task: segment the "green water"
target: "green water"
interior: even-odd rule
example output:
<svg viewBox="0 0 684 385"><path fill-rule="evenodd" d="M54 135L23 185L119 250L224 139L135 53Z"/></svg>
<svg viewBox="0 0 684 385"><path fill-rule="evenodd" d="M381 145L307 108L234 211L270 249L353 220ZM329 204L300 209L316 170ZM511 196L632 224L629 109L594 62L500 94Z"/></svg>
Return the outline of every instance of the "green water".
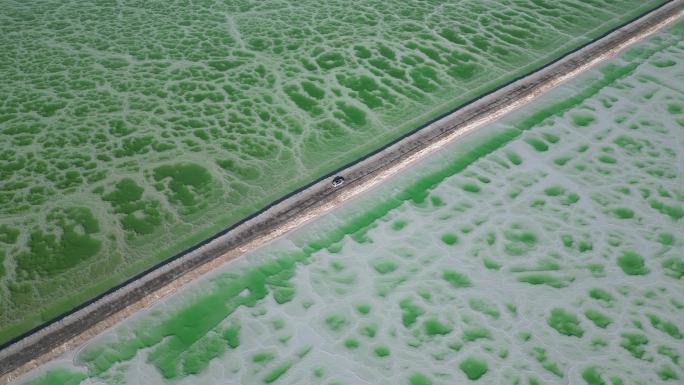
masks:
<svg viewBox="0 0 684 385"><path fill-rule="evenodd" d="M142 382L149 384L288 383L335 384L432 384L465 383L527 384L674 383L683 376L682 274L683 222L651 205L655 198L667 207L684 207L683 172L680 161L684 142L684 118L678 106L684 106L682 72L684 24L680 23L508 117L460 140L354 201L288 235L224 267L99 336L77 352L64 356L29 375L31 384L48 384L54 373L109 384ZM526 137L542 139L549 148L541 152ZM632 215L615 215L626 207Z"/></svg>
<svg viewBox="0 0 684 385"><path fill-rule="evenodd" d="M659 0L581 1L533 1L385 2L365 1L287 2L269 1L132 2L32 1L3 3L0 25L0 250L3 262L0 271L0 342L57 315L138 272L223 229L275 199L407 132L433 117L551 59L627 19L664 1ZM654 200L659 210L681 216L681 212Z"/></svg>

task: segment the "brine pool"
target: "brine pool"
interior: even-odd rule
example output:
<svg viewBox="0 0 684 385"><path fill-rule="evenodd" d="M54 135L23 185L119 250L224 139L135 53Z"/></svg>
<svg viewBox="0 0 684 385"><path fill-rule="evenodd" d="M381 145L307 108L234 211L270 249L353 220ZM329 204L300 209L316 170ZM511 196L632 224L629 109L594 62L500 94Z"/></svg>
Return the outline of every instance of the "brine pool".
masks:
<svg viewBox="0 0 684 385"><path fill-rule="evenodd" d="M49 320L233 224L288 193L368 153L446 111L551 60L631 18L665 2L661 0L576 0L346 1L122 1L31 0L3 2L0 17L0 291L0 344Z"/></svg>
<svg viewBox="0 0 684 385"><path fill-rule="evenodd" d="M522 109L446 147L368 193L293 232L221 268L93 339L79 350L43 366L18 382L25 385L62 384L416 384L677 384L684 378L684 113L684 23L679 23L551 92Z"/></svg>

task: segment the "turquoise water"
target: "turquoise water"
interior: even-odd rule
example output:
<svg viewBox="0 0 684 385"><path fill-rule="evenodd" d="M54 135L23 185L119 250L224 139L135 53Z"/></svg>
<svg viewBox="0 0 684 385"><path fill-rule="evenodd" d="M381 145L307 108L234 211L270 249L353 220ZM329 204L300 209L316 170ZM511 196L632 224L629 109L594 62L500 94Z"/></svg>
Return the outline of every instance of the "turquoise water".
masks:
<svg viewBox="0 0 684 385"><path fill-rule="evenodd" d="M71 384L409 384L413 385L467 383L498 384L664 384L681 382L683 345L684 233L684 122L683 23L679 23L501 120L459 140L378 187L317 220L221 268L99 336L81 348L29 374L22 384L41 385L61 380Z"/></svg>

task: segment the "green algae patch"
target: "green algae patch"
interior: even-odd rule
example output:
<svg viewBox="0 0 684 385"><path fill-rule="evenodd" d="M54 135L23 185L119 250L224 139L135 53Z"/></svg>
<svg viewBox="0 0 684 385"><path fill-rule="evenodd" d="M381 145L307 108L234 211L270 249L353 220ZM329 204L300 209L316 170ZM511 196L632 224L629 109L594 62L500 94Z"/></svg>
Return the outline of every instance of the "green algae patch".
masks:
<svg viewBox="0 0 684 385"><path fill-rule="evenodd" d="M525 142L532 146L535 150L539 152L543 152L548 151L549 148L547 144L542 140L538 138L530 136L529 136L525 138Z"/></svg>
<svg viewBox="0 0 684 385"><path fill-rule="evenodd" d="M680 339L680 340L684 337L678 326L674 323L670 321L661 319L659 316L653 313L647 313L646 315L650 322L653 327L663 332L676 339Z"/></svg>
<svg viewBox="0 0 684 385"><path fill-rule="evenodd" d="M294 362L291 359L282 363L267 373L263 380L266 383L273 383L286 373L292 366Z"/></svg>
<svg viewBox="0 0 684 385"><path fill-rule="evenodd" d="M677 372L668 365L662 365L657 371L656 369L656 373L660 378L661 379L665 381L674 380L678 380L679 378Z"/></svg>
<svg viewBox="0 0 684 385"><path fill-rule="evenodd" d="M451 233L447 233L443 235L442 235L441 239L443 243L447 244L448 245L453 245L457 243L458 242L458 238L456 235L456 234Z"/></svg>
<svg viewBox="0 0 684 385"><path fill-rule="evenodd" d="M673 348L665 345L661 345L657 347L657 352L662 355L666 357L670 358L673 364L678 365L679 365L679 362L680 356L676 349Z"/></svg>
<svg viewBox="0 0 684 385"><path fill-rule="evenodd" d="M387 346L383 345L379 345L381 346L376 346L373 350L374 354L378 357L382 358L386 357L390 355L390 350Z"/></svg>
<svg viewBox="0 0 684 385"><path fill-rule="evenodd" d="M522 164L523 161L521 156L517 153L513 151L510 150L506 152L506 156L507 158L512 164L517 166Z"/></svg>
<svg viewBox="0 0 684 385"><path fill-rule="evenodd" d="M338 331L340 330L349 324L349 320L345 316L337 314L333 314L325 319L325 323L331 331Z"/></svg>
<svg viewBox="0 0 684 385"><path fill-rule="evenodd" d="M565 193L565 189L563 187L559 186L552 186L545 189L544 192L547 196L550 196L554 197L559 196Z"/></svg>
<svg viewBox="0 0 684 385"><path fill-rule="evenodd" d="M627 275L646 275L650 271L646 268L644 258L640 255L635 252L631 251L625 251L617 260L618 265Z"/></svg>
<svg viewBox="0 0 684 385"><path fill-rule="evenodd" d="M257 353L252 356L252 362L258 363L271 361L275 356L273 353L269 352L259 352L261 353Z"/></svg>
<svg viewBox="0 0 684 385"><path fill-rule="evenodd" d="M603 313L597 310L593 309L589 309L583 314L590 320L599 328L605 328L612 323L612 319Z"/></svg>
<svg viewBox="0 0 684 385"><path fill-rule="evenodd" d="M563 335L569 336L582 337L584 333L579 320L574 314L561 308L556 308L551 311L549 318L547 319L548 325Z"/></svg>
<svg viewBox="0 0 684 385"><path fill-rule="evenodd" d="M480 187L473 183L466 183L462 186L464 191L472 193L476 193L480 192Z"/></svg>
<svg viewBox="0 0 684 385"><path fill-rule="evenodd" d="M63 272L97 256L102 248L100 224L90 209L83 207L71 207L62 209L57 209L50 211L46 218L51 228L45 230L37 230L30 233L28 244L29 250L18 255L16 260L18 272L25 276L37 278L41 276L50 277Z"/></svg>
<svg viewBox="0 0 684 385"><path fill-rule="evenodd" d="M428 377L421 373L413 373L409 378L408 384L411 385L431 385L433 384L432 380Z"/></svg>
<svg viewBox="0 0 684 385"><path fill-rule="evenodd" d="M654 199L650 201L650 206L654 209L665 215L666 215L675 220L678 220L684 217L684 207L677 205L669 205L658 200Z"/></svg>
<svg viewBox="0 0 684 385"><path fill-rule="evenodd" d="M345 347L349 349L355 349L359 347L360 346L360 342L357 339L353 338L349 338L344 341L344 343Z"/></svg>
<svg viewBox="0 0 684 385"><path fill-rule="evenodd" d="M254 306L258 300L263 299L269 292L269 288L278 287L287 284L300 255L292 255L276 259L249 270L243 276L226 276L216 280L216 288L210 293L199 298L190 305L180 310L153 328L146 330L143 336L122 341L116 345L93 347L83 350L78 357L95 373L101 373L110 369L114 364L131 359L139 349L155 346L148 355L148 362L154 365L166 379L176 378L190 374L196 370L196 365L189 362L201 362L200 366L205 366L208 361L221 355L224 350L221 346L239 347L239 326L230 326L222 333L223 345L217 343L218 339L207 334L239 306ZM241 294L248 291L247 297Z"/></svg>
<svg viewBox="0 0 684 385"><path fill-rule="evenodd" d="M406 220L397 220L392 223L392 229L396 231L399 231L403 229L409 222Z"/></svg>
<svg viewBox="0 0 684 385"><path fill-rule="evenodd" d="M203 191L207 191L209 185L212 181L212 177L206 168L198 164L192 163L180 163L178 164L160 166L154 170L154 177L155 181L162 183L169 199L172 203L179 204L187 208L181 212L188 214L194 213L195 209L189 208L200 204L201 199L208 197Z"/></svg>
<svg viewBox="0 0 684 385"><path fill-rule="evenodd" d="M226 339L215 335L211 335L203 338L196 343L196 344L186 351L181 364L181 370L184 375L198 374L203 371L208 367L210 361L222 355L225 351L227 346L231 346L231 342L226 341Z"/></svg>
<svg viewBox="0 0 684 385"><path fill-rule="evenodd" d="M502 266L501 264L496 261L488 257L483 259L483 263L485 267L486 268L490 270L499 270Z"/></svg>
<svg viewBox="0 0 684 385"><path fill-rule="evenodd" d="M0 242L8 244L14 244L16 241L20 233L21 232L17 229L4 224L0 224Z"/></svg>
<svg viewBox="0 0 684 385"><path fill-rule="evenodd" d="M487 361L483 359L477 357L469 356L459 364L459 367L463 372L469 380L473 381L478 380L487 373L488 369Z"/></svg>
<svg viewBox="0 0 684 385"><path fill-rule="evenodd" d="M673 245L674 241L674 236L670 233L662 233L658 234L658 242L659 242L663 245L669 246Z"/></svg>
<svg viewBox="0 0 684 385"><path fill-rule="evenodd" d="M595 121L595 117L591 115L585 114L576 114L572 115L572 120L574 124L581 127L585 127Z"/></svg>
<svg viewBox="0 0 684 385"><path fill-rule="evenodd" d="M648 338L644 335L639 333L622 333L621 336L624 339L620 342L620 346L631 353L632 356L639 359L644 359L645 353L646 355L646 350L644 346L648 344L649 342Z"/></svg>
<svg viewBox="0 0 684 385"><path fill-rule="evenodd" d="M443 335L447 335L453 330L451 326L441 322L436 318L428 318L424 323L424 330L428 336Z"/></svg>
<svg viewBox="0 0 684 385"><path fill-rule="evenodd" d="M457 352L461 350L462 349L464 345L462 342L458 341L454 341L449 343L448 342L447 347L450 349Z"/></svg>
<svg viewBox="0 0 684 385"><path fill-rule="evenodd" d="M312 347L308 346L298 350L295 356L285 360L270 371L262 378L265 383L272 383L276 381L284 375L300 360L310 352L311 348Z"/></svg>
<svg viewBox="0 0 684 385"><path fill-rule="evenodd" d="M546 370L560 378L563 378L564 376L563 372L561 371L556 362L554 362L547 356L546 349L539 347L534 347L531 352L533 356L542 366Z"/></svg>
<svg viewBox="0 0 684 385"><path fill-rule="evenodd" d="M396 261L388 259L383 259L373 262L373 268L380 274L387 274L395 271L398 267L398 265Z"/></svg>
<svg viewBox="0 0 684 385"><path fill-rule="evenodd" d="M500 315L500 312L495 304L492 303L483 299L471 298L468 302L470 307L474 310L482 313L494 319L499 319Z"/></svg>
<svg viewBox="0 0 684 385"><path fill-rule="evenodd" d="M232 325L224 330L222 334L223 339L229 347L233 348L237 348L240 344L239 338L240 326L238 325Z"/></svg>
<svg viewBox="0 0 684 385"><path fill-rule="evenodd" d="M399 305L402 311L402 324L407 328L413 325L416 321L418 317L426 312L419 306L413 303L409 297L400 301Z"/></svg>
<svg viewBox="0 0 684 385"><path fill-rule="evenodd" d="M681 279L684 275L684 261L682 258L672 257L662 262L662 266L665 271L665 274L670 277L677 279Z"/></svg>
<svg viewBox="0 0 684 385"><path fill-rule="evenodd" d="M553 275L541 273L537 273L533 274L529 274L521 276L518 279L519 282L528 283L534 285L546 285L555 288L563 288L568 286L574 279L573 277L558 277Z"/></svg>
<svg viewBox="0 0 684 385"><path fill-rule="evenodd" d="M590 292L589 293L590 297L596 300L604 301L606 304L610 304L614 301L614 297L611 293L604 289L598 288L593 288L588 291Z"/></svg>
<svg viewBox="0 0 684 385"><path fill-rule="evenodd" d="M612 212L617 218L624 219L629 219L633 218L635 214L633 210L628 208L620 207L621 208L616 208L612 210Z"/></svg>
<svg viewBox="0 0 684 385"><path fill-rule="evenodd" d="M103 195L102 199L111 203L115 213L120 214L120 221L123 229L138 235L144 235L153 233L157 226L161 224L165 212L161 207L161 203L157 200L148 198L143 199L144 188L140 186L131 178L124 178L116 184L114 190L108 194Z"/></svg>
<svg viewBox="0 0 684 385"><path fill-rule="evenodd" d="M370 338L374 338L377 333L377 328L378 328L376 324L365 324L360 330L360 334L364 335Z"/></svg>
<svg viewBox="0 0 684 385"><path fill-rule="evenodd" d="M356 310L361 314L365 315L369 314L372 308L370 304L365 303L357 305Z"/></svg>
<svg viewBox="0 0 684 385"><path fill-rule="evenodd" d="M605 385L605 382L602 380L600 372L596 366L592 366L587 368L582 371L582 377L587 384L588 385Z"/></svg>
<svg viewBox="0 0 684 385"><path fill-rule="evenodd" d="M482 327L471 327L473 328L468 328L463 331L462 337L465 342L470 342L475 341L479 339L492 339L491 333L488 328Z"/></svg>
<svg viewBox="0 0 684 385"><path fill-rule="evenodd" d="M445 280L454 288L464 288L472 286L470 279L464 274L453 270L447 270L443 272L442 277Z"/></svg>
<svg viewBox="0 0 684 385"><path fill-rule="evenodd" d="M51 369L42 375L29 381L24 383L24 385L78 385L89 376L85 373L77 372L60 368L55 369Z"/></svg>

